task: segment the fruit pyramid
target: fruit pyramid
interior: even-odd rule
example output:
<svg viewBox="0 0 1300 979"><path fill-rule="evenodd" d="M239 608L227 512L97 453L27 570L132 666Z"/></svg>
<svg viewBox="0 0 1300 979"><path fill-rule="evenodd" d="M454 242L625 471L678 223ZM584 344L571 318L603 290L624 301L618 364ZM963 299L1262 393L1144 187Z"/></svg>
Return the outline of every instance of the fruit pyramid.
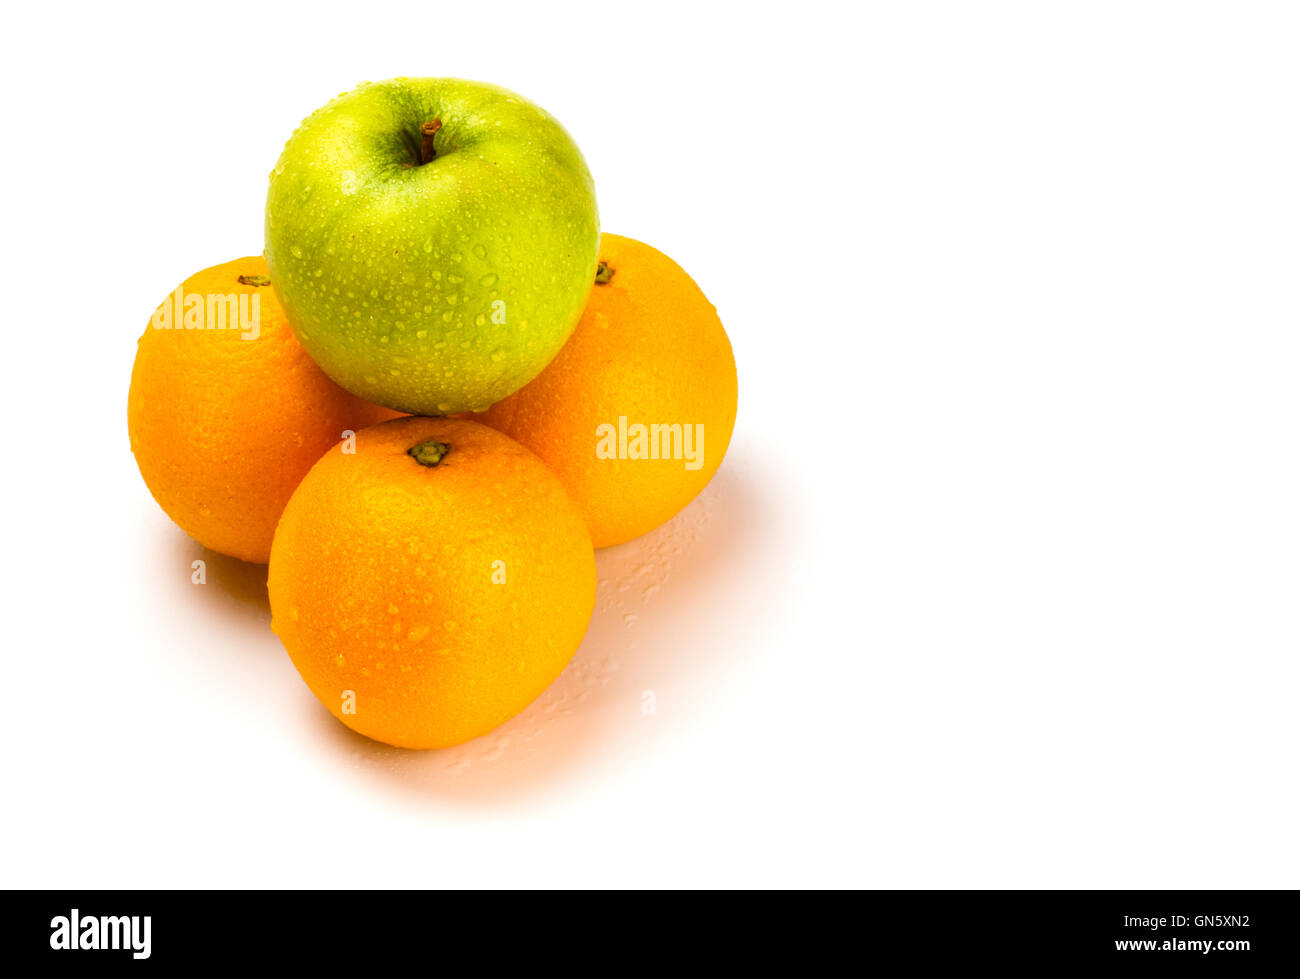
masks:
<svg viewBox="0 0 1300 979"><path fill-rule="evenodd" d="M128 399L130 444L146 484L166 513L201 545L246 561L267 563L272 625L311 692L344 724L373 739L405 748L445 748L484 734L523 710L562 672L582 641L597 598L594 547L617 545L658 527L687 505L717 472L732 436L737 404L735 357L716 311L690 276L660 251L632 239L599 233L594 184L574 140L546 110L498 86L452 79L399 79L359 86L312 113L288 140L271 174L265 213L265 258L244 258L195 273L160 304L139 342Z"/></svg>

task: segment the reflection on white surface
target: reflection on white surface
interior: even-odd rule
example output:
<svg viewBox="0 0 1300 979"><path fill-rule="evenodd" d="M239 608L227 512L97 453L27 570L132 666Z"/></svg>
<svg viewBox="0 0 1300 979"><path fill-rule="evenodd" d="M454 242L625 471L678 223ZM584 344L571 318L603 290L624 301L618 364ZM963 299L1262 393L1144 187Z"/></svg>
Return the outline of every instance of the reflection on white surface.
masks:
<svg viewBox="0 0 1300 979"><path fill-rule="evenodd" d="M691 676L718 665L701 660L701 645L717 658L737 651L723 636L701 644L698 602L708 605L711 582L740 574L750 559L755 527L763 523L751 488L726 465L699 497L673 520L639 539L597 552L598 586L596 609L584 641L562 676L524 712L491 733L460 746L436 751L413 751L390 747L353 733L316 702L303 684L298 691L312 709L294 712L314 727L305 734L348 767L378 779L400 793L421 795L432 801L491 804L554 789L565 776L595 764L629 764L657 739L664 693L690 688ZM186 556L206 559L212 588L191 589L189 600L205 603L223 628L233 624L231 647L263 630L281 656L283 652L270 632L264 568L225 558L180 537ZM339 774L346 784L358 772Z"/></svg>

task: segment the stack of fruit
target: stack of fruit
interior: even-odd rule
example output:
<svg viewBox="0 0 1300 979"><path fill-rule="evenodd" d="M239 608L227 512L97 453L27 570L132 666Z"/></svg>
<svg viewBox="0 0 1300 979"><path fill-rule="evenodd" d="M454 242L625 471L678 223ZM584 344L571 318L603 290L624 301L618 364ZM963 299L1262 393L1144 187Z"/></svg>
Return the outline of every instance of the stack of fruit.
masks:
<svg viewBox="0 0 1300 979"><path fill-rule="evenodd" d="M293 133L269 179L264 254L199 271L162 302L140 340L128 398L131 445L145 482L168 516L206 548L268 566L272 625L311 691L349 728L392 745L443 748L485 733L522 710L560 674L582 640L596 601L595 548L621 543L664 523L695 497L717 471L732 435L737 397L734 355L713 306L679 266L644 243L599 232L592 178L575 143L554 118L524 98L494 86L451 79L399 79L357 87L314 113Z"/></svg>

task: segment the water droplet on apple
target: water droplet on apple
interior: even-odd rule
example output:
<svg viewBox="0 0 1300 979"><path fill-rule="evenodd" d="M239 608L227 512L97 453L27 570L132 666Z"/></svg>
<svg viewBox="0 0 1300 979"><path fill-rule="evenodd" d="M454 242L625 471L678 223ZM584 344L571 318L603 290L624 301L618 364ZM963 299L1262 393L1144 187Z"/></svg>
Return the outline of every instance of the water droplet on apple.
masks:
<svg viewBox="0 0 1300 979"><path fill-rule="evenodd" d="M486 259L486 248L481 244L476 244L473 248L473 252L479 259Z"/></svg>
<svg viewBox="0 0 1300 979"><path fill-rule="evenodd" d="M444 402L436 404L437 410L441 412L449 412L453 406L449 403Z"/></svg>
<svg viewBox="0 0 1300 979"><path fill-rule="evenodd" d="M480 278L479 283L481 286L489 288L495 285L498 280L498 276L494 273L488 273Z"/></svg>
<svg viewBox="0 0 1300 979"><path fill-rule="evenodd" d="M504 348L499 348L491 353L491 360L495 362L501 361L506 355Z"/></svg>
<svg viewBox="0 0 1300 979"><path fill-rule="evenodd" d="M292 256L299 259L303 258L303 253L300 247L296 245L292 245L290 249Z"/></svg>

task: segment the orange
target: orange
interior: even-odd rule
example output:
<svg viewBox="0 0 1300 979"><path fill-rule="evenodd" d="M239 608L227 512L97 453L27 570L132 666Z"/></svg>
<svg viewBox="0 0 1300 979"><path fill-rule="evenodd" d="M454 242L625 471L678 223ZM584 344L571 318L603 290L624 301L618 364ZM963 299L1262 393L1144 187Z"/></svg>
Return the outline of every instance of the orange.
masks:
<svg viewBox="0 0 1300 979"><path fill-rule="evenodd" d="M557 479L536 456L502 434L473 421L414 417L394 420L358 433L355 455L332 450L319 460L293 494L276 531L268 574L273 627L310 690L345 725L376 740L407 748L444 748L488 732L526 707L561 673L581 641L594 608L596 585L594 555L584 522Z"/></svg>
<svg viewBox="0 0 1300 979"><path fill-rule="evenodd" d="M249 562L267 562L275 525L294 488L316 460L348 430L355 431L399 414L358 399L333 383L306 355L288 327L261 257L248 257L206 269L189 278L160 306L139 341L129 393L128 418L131 447L148 488L167 515L199 543L211 549Z"/></svg>
<svg viewBox="0 0 1300 979"><path fill-rule="evenodd" d="M737 405L737 378L732 348L714 307L686 272L660 251L632 239L604 233L595 285L575 333L543 372L521 390L492 406L480 419L521 442L550 465L584 514L595 546L604 547L632 539L671 519L705 487L720 465L732 435Z"/></svg>

